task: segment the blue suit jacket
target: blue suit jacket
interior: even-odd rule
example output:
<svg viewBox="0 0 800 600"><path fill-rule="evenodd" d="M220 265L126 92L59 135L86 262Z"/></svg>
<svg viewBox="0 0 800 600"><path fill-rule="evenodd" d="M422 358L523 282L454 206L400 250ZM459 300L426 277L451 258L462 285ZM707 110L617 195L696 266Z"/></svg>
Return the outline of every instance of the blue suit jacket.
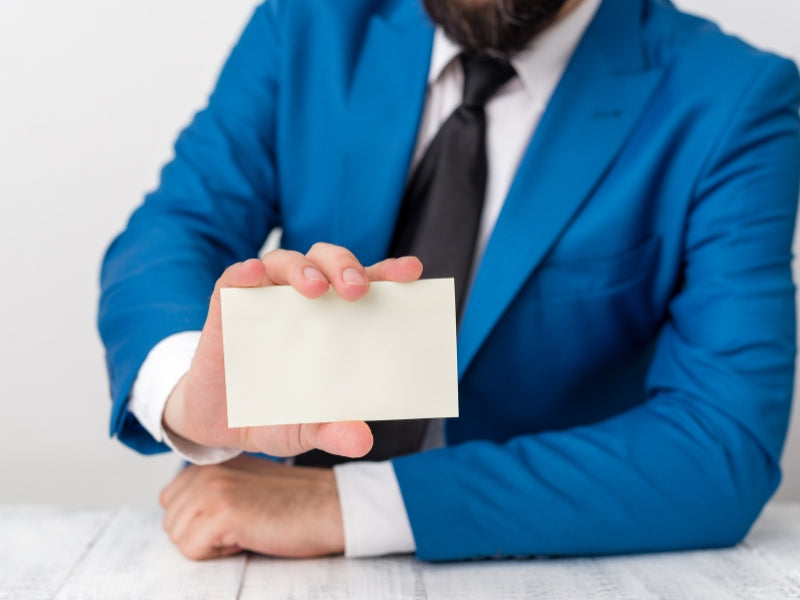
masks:
<svg viewBox="0 0 800 600"><path fill-rule="evenodd" d="M569 65L526 152L480 266L459 333L460 418L447 423L448 447L396 459L394 464L421 558L438 559L501 555L612 553L725 545L739 541L776 487L792 392L795 333L790 251L798 189L798 76L794 65L722 35L714 25L679 13L666 0L605 0ZM126 410L127 396L140 364L155 343L174 332L202 327L214 281L228 264L255 255L271 228L283 227L283 246L303 251L319 240L347 246L366 264L385 257L408 170L425 95L433 31L416 0L270 0L257 10L225 67L208 105L178 138L175 159L164 168L161 182L110 248L104 264L99 322L107 350L114 405L111 428L124 442L145 453L162 450Z"/></svg>

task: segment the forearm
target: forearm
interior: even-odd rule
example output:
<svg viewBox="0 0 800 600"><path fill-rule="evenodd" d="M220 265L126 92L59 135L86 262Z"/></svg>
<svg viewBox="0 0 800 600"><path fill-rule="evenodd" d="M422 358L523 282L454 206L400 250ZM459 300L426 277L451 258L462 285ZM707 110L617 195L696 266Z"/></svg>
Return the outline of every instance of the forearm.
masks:
<svg viewBox="0 0 800 600"><path fill-rule="evenodd" d="M146 453L165 449L153 443L126 409L132 384L148 353L157 343L175 333L203 328L214 283L229 264L255 256L270 230L278 224L276 213L277 196L271 147L274 137L276 38L272 29L272 8L264 5L258 9L226 63L208 105L181 134L175 146L175 157L163 170L159 186L133 215L127 226L108 249L102 268L98 326L106 349L113 403L111 434L119 434L137 449Z"/></svg>
<svg viewBox="0 0 800 600"><path fill-rule="evenodd" d="M476 359L462 380L462 406L491 400L491 410L503 411L506 406L524 416L537 402L577 412L564 416L565 428L542 433L542 416L532 409L529 423L514 422L515 432L531 431L501 442L473 441L393 461L420 557L433 560L539 554L598 554L668 550L729 545L741 539L779 482L779 463L792 399L795 355L795 293L790 268L799 179L800 136L797 109L800 98L800 81L793 64L767 59L762 67L753 71L743 97L734 105L692 184L692 196L680 225L680 273L667 304L651 317L653 356L646 381L631 380L626 393L639 404L608 418L586 420L580 410L621 405L613 394L594 396L588 404L577 385L554 398L541 396L548 382L529 381L528 397L505 397L495 373L480 373ZM598 327L608 326L607 344L630 335L635 310L647 302L647 298L594 315ZM553 309L563 328L545 330L573 341L568 350L603 353L603 337L590 337ZM530 344L532 360L545 360L540 348L565 348L543 335L543 320L517 323L514 332ZM501 434L473 421L469 428L461 427L462 439L498 439ZM570 317L580 320L604 299L588 295ZM603 371L590 388L595 393L604 384ZM563 357L552 351L545 358L557 366ZM513 392L522 388L518 381L504 386ZM524 381L526 372L508 374ZM569 428L569 422L593 424ZM520 366L529 357L515 356Z"/></svg>
<svg viewBox="0 0 800 600"><path fill-rule="evenodd" d="M586 555L675 550L734 544L744 535L779 481L778 463L756 440L712 408L698 405L688 398L665 397L603 423L565 431L518 437L502 445L479 441L394 460L420 559L447 560L479 557L533 555Z"/></svg>

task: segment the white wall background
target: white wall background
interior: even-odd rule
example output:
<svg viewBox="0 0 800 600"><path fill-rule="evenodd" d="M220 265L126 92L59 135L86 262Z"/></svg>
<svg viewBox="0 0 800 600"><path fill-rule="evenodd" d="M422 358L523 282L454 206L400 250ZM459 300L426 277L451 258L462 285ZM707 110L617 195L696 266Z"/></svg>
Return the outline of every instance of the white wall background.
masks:
<svg viewBox="0 0 800 600"><path fill-rule="evenodd" d="M142 458L107 437L108 402L102 351L94 326L98 268L103 249L147 189L154 187L160 165L169 158L175 133L203 103L220 65L253 7L256 0L184 0L127 2L103 0L54 1L0 0L0 291L0 502L51 502L69 504L151 504L177 464L172 456ZM678 0L681 7L714 17L731 31L800 61L800 3L789 0ZM785 463L788 472L780 495L800 499L800 418L793 425Z"/></svg>

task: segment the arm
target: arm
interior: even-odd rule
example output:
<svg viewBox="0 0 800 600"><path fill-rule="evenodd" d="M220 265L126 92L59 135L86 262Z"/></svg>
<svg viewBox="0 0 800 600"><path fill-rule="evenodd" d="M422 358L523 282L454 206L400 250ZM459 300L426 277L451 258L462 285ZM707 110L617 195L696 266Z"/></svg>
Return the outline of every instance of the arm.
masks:
<svg viewBox="0 0 800 600"><path fill-rule="evenodd" d="M114 405L110 428L123 442L144 453L167 449L150 435L127 409L131 387L147 354L160 341L180 331L203 330L189 370L169 394L162 421L166 429L189 442L214 447L229 447L287 457L316 447L345 456L362 456L371 446L371 433L364 422L312 424L228 429L226 415L219 296L220 288L290 285L309 298L320 297L331 285L344 299L355 300L368 291L370 279L412 280L418 278L421 267L416 259L387 261L365 269L349 251L318 243L306 255L283 250L273 251L260 260L254 258L271 228L278 224L279 203L274 152L280 58L276 10L287 5L268 1L257 10L226 64L206 109L199 113L177 142L175 159L164 169L160 186L132 216L127 228L110 247L103 266L99 326L106 347Z"/></svg>
<svg viewBox="0 0 800 600"><path fill-rule="evenodd" d="M797 199L800 152L797 109L800 92L795 68L776 60L754 79L699 177L684 240L684 285L669 305L669 319L660 332L647 383L648 402L613 418L588 426L514 438L503 444L477 441L393 460L414 534L418 554L422 559L445 560L484 556L600 554L667 550L730 545L742 538L780 481L779 459L787 425L792 391L795 349L795 313L790 254Z"/></svg>
<svg viewBox="0 0 800 600"><path fill-rule="evenodd" d="M168 449L161 443L162 423L188 441L211 446L229 445L287 456L314 447L356 456L368 451L369 431L363 423L228 430L225 425L218 292L220 287L290 284L310 298L322 294L331 283L339 294L353 301L367 291L369 280L382 279L400 281L418 279L421 268L416 259L389 260L364 269L347 250L318 244L305 256L295 252L276 251L259 260L240 262L256 254L270 230L279 223L274 154L276 98L279 63L274 2L259 7L225 66L207 108L198 115L177 141L174 160L164 169L161 182L109 249L102 270L99 328L106 347L114 405L110 428L123 442L146 454ZM164 339L203 329L189 371L172 389L163 416L146 405L137 410L148 427L143 427L128 408L131 389L143 362ZM340 517L333 473L316 471L318 477L302 478L331 501L322 519L330 535L320 548L318 535L304 553L341 551ZM202 492L220 491L220 485L203 485L204 478L187 477L198 472L230 479L228 466L199 471L191 468L176 480L175 494L165 494L165 503L190 481L199 481ZM243 547L262 548L248 536L252 531L251 522L236 511L234 522L216 523L226 536L236 535L235 524L241 524ZM169 392L158 375L154 386L139 380L149 400L159 400ZM188 415L212 415L213 427L205 428L189 421ZM237 548L213 538L207 547L212 554ZM241 475L249 483L270 484L261 465L256 479ZM184 520L169 521L170 534L178 541L173 525L186 525ZM251 495L233 494L252 509ZM191 521L195 525L208 533L207 522ZM192 391L214 389L214 394L186 393ZM285 471L276 468L268 473L277 477ZM279 493L268 495L282 505ZM197 539L181 537L182 545ZM245 458L231 464L250 464ZM290 552L288 547L272 551Z"/></svg>
<svg viewBox="0 0 800 600"><path fill-rule="evenodd" d="M218 277L229 264L255 256L270 230L278 224L275 173L272 144L275 133L276 78L279 67L278 40L273 24L272 3L259 7L225 65L208 105L178 137L174 158L162 171L161 184L133 215L125 231L110 246L102 267L99 330L106 346L113 404L111 431L125 443L146 454L167 449L152 439L127 410L127 400L135 377L148 352L157 342L177 332L202 329L208 309L208 300Z"/></svg>
<svg viewBox="0 0 800 600"><path fill-rule="evenodd" d="M185 553L198 557L214 556L232 539L234 547L306 555L342 551L342 526L365 554L415 549L425 560L449 560L488 556L601 554L669 550L730 545L743 537L780 480L779 461L791 399L795 349L794 294L790 269L790 251L798 188L798 88L796 72L780 62L781 70L764 70L751 87L698 179L684 239L684 286L671 302L669 319L660 332L647 383L648 400L640 406L594 425L513 438L504 444L476 441L399 458L392 461L413 534L413 543L402 534L393 539L385 511L376 512L379 526L346 509L351 499L378 504L394 486L373 487L352 464L338 468L339 492L333 494L329 472L299 469L264 473L256 480L231 483L230 472L214 468L193 479L195 486L173 483L163 497L169 516L167 530ZM337 518L334 543L275 548L275 535L252 534L251 522L265 523L268 531L302 538L330 514L338 515L344 507L344 524ZM265 505L255 507L241 489L251 487L263 495ZM302 477L303 485L288 490L283 475ZM325 482L327 492L313 492L317 476ZM274 501L289 509L276 514L267 507ZM213 520L192 517L214 513ZM221 501L226 511L213 510Z"/></svg>

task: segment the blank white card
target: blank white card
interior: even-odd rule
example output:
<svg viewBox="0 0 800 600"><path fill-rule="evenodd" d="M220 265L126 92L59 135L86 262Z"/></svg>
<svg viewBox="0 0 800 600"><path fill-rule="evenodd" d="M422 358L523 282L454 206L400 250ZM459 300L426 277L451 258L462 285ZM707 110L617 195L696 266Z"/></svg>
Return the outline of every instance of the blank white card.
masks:
<svg viewBox="0 0 800 600"><path fill-rule="evenodd" d="M310 301L288 286L256 288L225 288L221 290L224 356L229 427L352 420L377 420L451 417L458 416L455 305L453 279L431 279L409 283L373 282L367 295L353 303L343 300L331 288L324 296Z"/></svg>

